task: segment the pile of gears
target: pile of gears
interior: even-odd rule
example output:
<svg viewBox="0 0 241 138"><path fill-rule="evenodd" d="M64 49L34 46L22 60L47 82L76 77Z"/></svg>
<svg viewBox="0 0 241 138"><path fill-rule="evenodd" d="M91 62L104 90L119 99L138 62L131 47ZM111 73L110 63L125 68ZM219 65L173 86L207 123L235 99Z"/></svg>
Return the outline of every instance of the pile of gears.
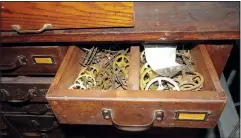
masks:
<svg viewBox="0 0 241 138"><path fill-rule="evenodd" d="M177 50L176 53L176 62L180 64L184 67L183 69L173 74L170 74L166 76L162 76L153 71L147 62L145 57L145 53L144 50L141 54L141 60L140 81L140 89L143 90L161 90L166 91L175 90L179 91L182 90L186 90L197 91L202 89L204 80L203 76L199 73L194 71L194 66L195 62L190 53L190 50Z"/></svg>
<svg viewBox="0 0 241 138"><path fill-rule="evenodd" d="M81 64L82 68L74 82L68 89L80 89L87 90L85 89L106 90L126 90L127 88L128 73L129 61L129 49L123 50L114 50L100 49L97 47L93 47L89 49L82 48L85 56L81 58L79 64ZM176 62L180 64L182 68L174 73L166 73L165 75L161 75L154 71L152 69L148 63L145 56L145 51L141 52L140 83L140 90L157 90L168 91L173 90L182 91L186 90L197 91L202 89L204 81L204 79L202 75L194 70L195 61L194 60L190 53L190 50L176 50Z"/></svg>
<svg viewBox="0 0 241 138"><path fill-rule="evenodd" d="M125 90L127 89L128 69L129 65L129 49L123 50L114 50L98 49L98 47L93 47L89 49L81 48L85 52L85 56L80 58L80 64L82 65L82 69L79 73L73 85L70 86L69 89L84 89L109 90L113 89L112 90L116 89Z"/></svg>

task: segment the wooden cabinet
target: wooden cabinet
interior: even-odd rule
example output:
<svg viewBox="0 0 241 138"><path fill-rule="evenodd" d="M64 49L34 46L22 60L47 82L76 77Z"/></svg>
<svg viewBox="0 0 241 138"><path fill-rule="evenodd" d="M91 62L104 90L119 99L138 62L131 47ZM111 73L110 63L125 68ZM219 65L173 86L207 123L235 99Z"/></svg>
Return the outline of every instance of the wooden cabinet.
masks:
<svg viewBox="0 0 241 138"><path fill-rule="evenodd" d="M133 2L1 2L1 30L15 30L21 33L28 32L41 32L45 30L52 29L58 29L81 28L90 28L113 27L134 27L133 6Z"/></svg>
<svg viewBox="0 0 241 138"><path fill-rule="evenodd" d="M226 96L219 82L219 76L223 69L230 53L233 40L238 40L240 36L239 19L239 2L233 2L127 2L1 2L1 46L15 46L20 49L24 49L25 45L33 45L32 49L37 49L41 48L41 44L50 45L56 45L61 44L69 46L67 53L62 61L61 55L55 54L57 59L60 58L58 63L62 62L58 70L57 64L52 70L47 70L48 75L58 71L47 93L46 97L50 105L60 124L114 125L121 129L133 131L146 129L153 126L158 127L174 127L207 128L214 127L218 120L226 103ZM173 91L165 92L139 90L139 72L138 74L139 50L142 43L156 43L161 44L165 43L182 44L188 43L197 44L191 51L192 56L199 62L195 67L198 72L202 73L205 79L204 85L202 91L189 91L177 92ZM130 57L130 78L128 82L128 90L115 90L111 91L89 90L69 90L68 88L73 82L81 67L78 62L81 56L85 56L81 46L83 44L91 44L96 45L110 43L114 45L119 42L128 44L131 48ZM31 75L36 75L46 73L44 69L40 69L33 64L35 68L26 68L26 73L23 68L19 68L13 72L4 75L19 75L18 70L22 69L22 76L33 71ZM30 101L37 102L46 102L45 96L38 97L34 96ZM5 113L13 109L5 105ZM12 96L18 92L8 90ZM20 88L30 89L21 83ZM17 98L20 99L26 96L26 92ZM14 109L17 112L26 112L26 110ZM49 52L55 53L57 50L49 50ZM42 51L32 50L38 54ZM4 58L9 56L3 52ZM1 100L7 103L7 98ZM13 30L12 25L17 25ZM79 47L69 45L81 45ZM4 90L9 88L5 85ZM8 86L17 86L12 84Z"/></svg>
<svg viewBox="0 0 241 138"><path fill-rule="evenodd" d="M53 78L47 77L2 77L0 85L3 86L0 90L1 90L1 97L0 124L0 136L12 138L27 138L31 137L38 138L48 137L49 138L60 137L60 138L64 136L64 134L61 130L55 117L45 98L45 95L50 85ZM26 96L29 92L33 93L29 96ZM6 93L8 94L6 98Z"/></svg>

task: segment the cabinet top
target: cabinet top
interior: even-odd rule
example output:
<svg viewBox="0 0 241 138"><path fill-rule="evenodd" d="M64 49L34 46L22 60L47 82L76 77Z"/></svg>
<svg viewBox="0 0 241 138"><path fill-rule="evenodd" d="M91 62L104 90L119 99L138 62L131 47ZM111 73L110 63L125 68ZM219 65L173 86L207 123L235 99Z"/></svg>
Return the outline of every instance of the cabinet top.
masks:
<svg viewBox="0 0 241 138"><path fill-rule="evenodd" d="M239 2L134 2L134 28L118 28L84 29L53 30L45 32L41 34L24 35L11 32L2 32L2 42L8 43L11 42L53 42L57 41L60 42L101 41L152 41L161 40L165 41L182 40L204 40L235 39L239 39Z"/></svg>

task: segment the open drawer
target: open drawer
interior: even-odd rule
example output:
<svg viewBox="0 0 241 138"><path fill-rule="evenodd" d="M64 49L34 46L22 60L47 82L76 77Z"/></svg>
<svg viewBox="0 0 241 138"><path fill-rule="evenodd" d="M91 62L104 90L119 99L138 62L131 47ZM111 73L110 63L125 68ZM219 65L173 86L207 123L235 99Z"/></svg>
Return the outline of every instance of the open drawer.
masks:
<svg viewBox="0 0 241 138"><path fill-rule="evenodd" d="M161 127L175 127L210 128L215 126L219 118L226 103L226 96L220 82L209 55L204 45L199 45L192 48L190 51L196 62L194 67L196 71L202 74L205 80L201 91L164 91L140 90L139 86L140 82L139 79L140 75L139 71L140 63L140 46L131 46L130 49L129 68L128 72L129 76L127 81L128 85L127 90L84 90L68 89L70 85L74 82L78 74L82 67L78 62L84 54L80 47L70 46L66 55L46 95L47 99L60 123L67 124L84 124L107 125L114 125L121 129L128 130L143 130L152 126Z"/></svg>

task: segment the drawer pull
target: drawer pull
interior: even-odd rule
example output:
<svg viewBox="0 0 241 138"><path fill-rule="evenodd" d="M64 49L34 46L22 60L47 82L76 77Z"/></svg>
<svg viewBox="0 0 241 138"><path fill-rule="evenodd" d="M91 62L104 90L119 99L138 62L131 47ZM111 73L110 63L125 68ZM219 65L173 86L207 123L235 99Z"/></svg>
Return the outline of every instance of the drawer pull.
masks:
<svg viewBox="0 0 241 138"><path fill-rule="evenodd" d="M19 98L15 98L10 96L9 92L4 89L1 89L1 91L3 94L3 98L8 102L15 103L19 103L26 102L32 99L33 97L33 93L35 90L34 89L30 89L27 94L23 97Z"/></svg>
<svg viewBox="0 0 241 138"><path fill-rule="evenodd" d="M31 120L31 122L36 130L39 132L49 132L54 130L58 125L59 124L55 121L54 121L52 126L49 128L39 128L39 123L35 120Z"/></svg>
<svg viewBox="0 0 241 138"><path fill-rule="evenodd" d="M0 130L3 131L7 130L7 127L2 121L1 119L0 122L1 120L0 125Z"/></svg>
<svg viewBox="0 0 241 138"><path fill-rule="evenodd" d="M38 30L21 30L21 27L18 25L12 25L12 29L13 29L19 33L40 33L44 31L44 30L51 29L52 28L52 24L44 24L44 26Z"/></svg>
<svg viewBox="0 0 241 138"><path fill-rule="evenodd" d="M27 111L28 114L36 115L40 115L44 114L50 109L48 104L45 104L44 108L42 110L38 111Z"/></svg>
<svg viewBox="0 0 241 138"><path fill-rule="evenodd" d="M153 127L153 123L156 119L158 121L162 121L164 114L162 110L156 110L153 112L153 116L151 121L149 121L151 122L145 125L121 125L115 122L113 118L113 114L111 109L107 109L105 108L101 110L102 114L102 115L104 119L109 120L109 119L111 120L113 125L117 127L119 129L127 131L143 131L150 128L152 125Z"/></svg>
<svg viewBox="0 0 241 138"><path fill-rule="evenodd" d="M9 70L16 69L22 66L27 65L27 61L25 57L21 55L22 56L17 56L17 58L15 62L10 64L4 64L0 65L0 70Z"/></svg>

